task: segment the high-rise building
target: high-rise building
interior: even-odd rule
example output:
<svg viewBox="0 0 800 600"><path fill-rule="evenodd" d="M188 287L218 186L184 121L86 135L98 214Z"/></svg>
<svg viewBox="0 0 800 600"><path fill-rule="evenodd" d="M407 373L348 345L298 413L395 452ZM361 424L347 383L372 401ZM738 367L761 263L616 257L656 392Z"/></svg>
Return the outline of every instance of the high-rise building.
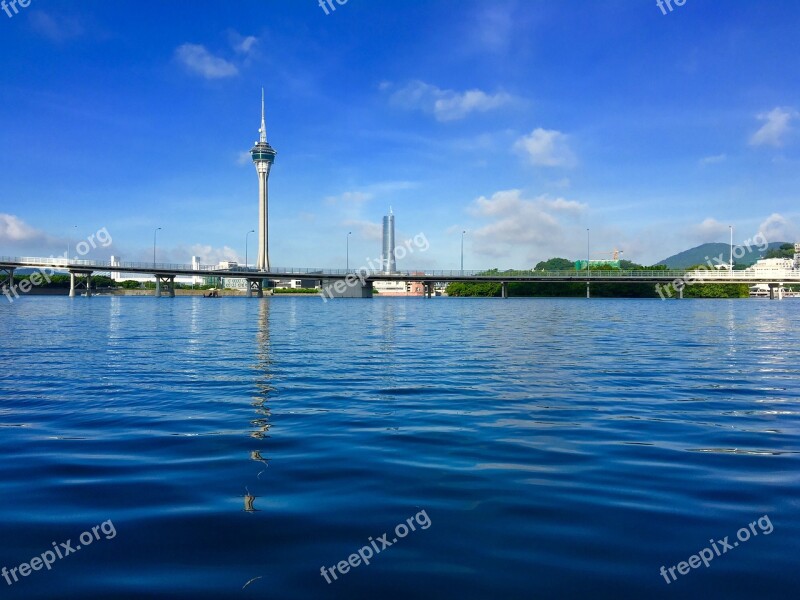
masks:
<svg viewBox="0 0 800 600"><path fill-rule="evenodd" d="M397 273L395 254L395 228L394 215L390 206L389 214L383 217L383 238L382 263L385 274Z"/></svg>
<svg viewBox="0 0 800 600"><path fill-rule="evenodd" d="M277 153L267 141L266 127L265 122L264 93L262 88L262 107L261 125L259 131L260 137L251 150L252 159L256 168L259 180L259 244L256 264L259 271L270 271L270 265L268 243L268 180L271 167L274 162Z"/></svg>

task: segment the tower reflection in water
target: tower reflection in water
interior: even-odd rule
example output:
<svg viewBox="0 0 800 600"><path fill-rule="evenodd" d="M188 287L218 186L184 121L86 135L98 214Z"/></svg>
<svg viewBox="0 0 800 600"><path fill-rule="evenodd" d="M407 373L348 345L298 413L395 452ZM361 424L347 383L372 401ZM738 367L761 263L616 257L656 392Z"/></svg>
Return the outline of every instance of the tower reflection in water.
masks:
<svg viewBox="0 0 800 600"><path fill-rule="evenodd" d="M270 409L268 405L269 395L274 389L271 384L272 374L271 370L272 364L269 331L269 314L270 300L266 298L259 302L259 314L257 323L256 344L257 349L256 358L253 368L256 373L255 383L257 391L251 402L257 417L250 422L254 427L249 436L260 441L266 440L271 426L269 421L270 415ZM250 451L250 459L262 464L263 468L255 476L259 480L269 465L269 458L265 458L262 454L263 447L258 447ZM246 488L247 492L244 498L244 511L249 512L256 512L255 501L257 497Z"/></svg>

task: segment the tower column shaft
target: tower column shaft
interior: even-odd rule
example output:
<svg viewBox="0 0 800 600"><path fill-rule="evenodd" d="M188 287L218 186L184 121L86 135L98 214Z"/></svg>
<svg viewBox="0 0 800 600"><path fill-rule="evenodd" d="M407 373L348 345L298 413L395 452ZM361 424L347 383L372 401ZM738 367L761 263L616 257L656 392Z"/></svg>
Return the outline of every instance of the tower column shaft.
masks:
<svg viewBox="0 0 800 600"><path fill-rule="evenodd" d="M269 236L268 225L268 173L259 172L259 243L257 263L257 268L262 271L269 271L270 267L269 259L268 240Z"/></svg>

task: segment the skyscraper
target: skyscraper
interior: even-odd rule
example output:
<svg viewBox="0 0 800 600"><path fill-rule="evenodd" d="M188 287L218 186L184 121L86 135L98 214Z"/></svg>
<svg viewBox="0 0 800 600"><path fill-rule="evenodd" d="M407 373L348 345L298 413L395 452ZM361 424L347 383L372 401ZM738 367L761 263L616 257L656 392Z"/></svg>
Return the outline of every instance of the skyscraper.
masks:
<svg viewBox="0 0 800 600"><path fill-rule="evenodd" d="M382 261L384 273L389 274L396 272L395 247L395 228L394 215L390 206L389 214L383 217L383 238Z"/></svg>
<svg viewBox="0 0 800 600"><path fill-rule="evenodd" d="M257 269L261 271L270 271L270 266L268 244L268 180L271 167L274 162L277 152L268 144L265 123L264 92L262 87L262 107L261 125L259 131L260 137L251 150L252 159L256 168L259 180L259 244L257 258Z"/></svg>

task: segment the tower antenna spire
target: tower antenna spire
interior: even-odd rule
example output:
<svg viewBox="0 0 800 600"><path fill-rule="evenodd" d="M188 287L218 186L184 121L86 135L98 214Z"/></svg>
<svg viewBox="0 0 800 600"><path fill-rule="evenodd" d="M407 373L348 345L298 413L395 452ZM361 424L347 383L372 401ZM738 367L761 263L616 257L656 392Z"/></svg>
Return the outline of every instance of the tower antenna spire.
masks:
<svg viewBox="0 0 800 600"><path fill-rule="evenodd" d="M261 126L259 130L260 136L260 142L267 142L265 119L265 113L264 92L264 88L262 88L262 99L261 106L262 110L261 121Z"/></svg>

